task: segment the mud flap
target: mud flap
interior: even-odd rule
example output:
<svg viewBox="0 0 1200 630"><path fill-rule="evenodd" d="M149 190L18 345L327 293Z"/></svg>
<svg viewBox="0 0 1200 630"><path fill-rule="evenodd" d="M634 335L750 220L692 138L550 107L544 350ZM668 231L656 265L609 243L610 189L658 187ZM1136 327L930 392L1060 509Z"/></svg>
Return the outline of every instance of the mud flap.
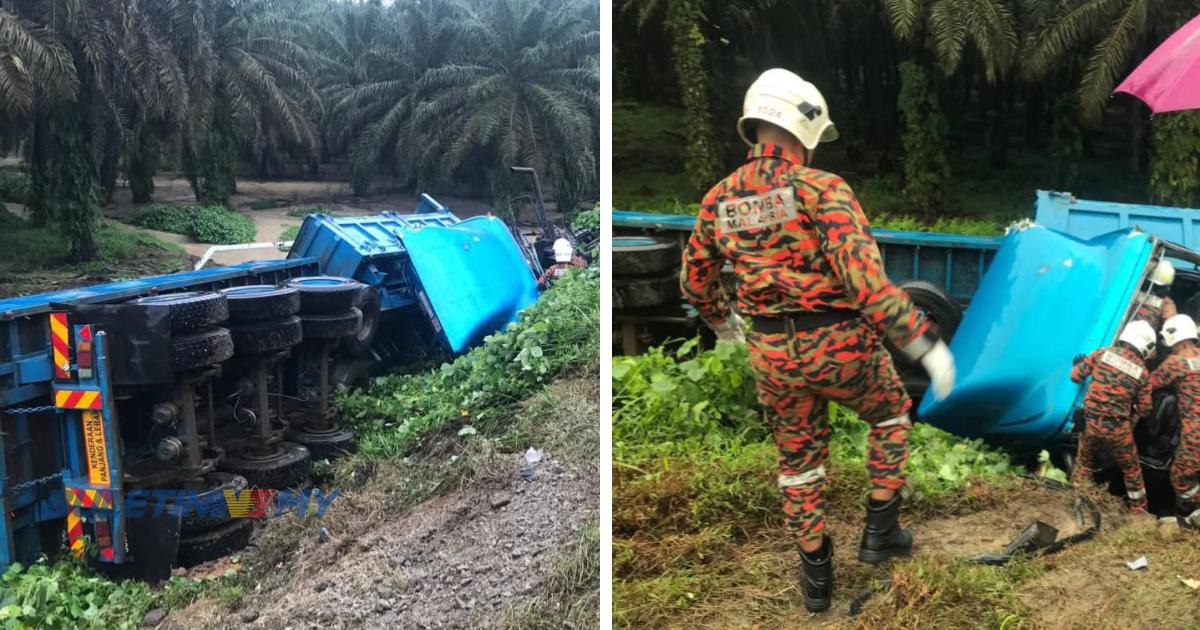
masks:
<svg viewBox="0 0 1200 630"><path fill-rule="evenodd" d="M181 508L174 505L167 505L160 515L154 515L151 510L139 517L126 519L126 528L130 560L122 564L96 563L110 577L118 579L133 579L154 583L165 581L170 577L173 563L177 554L181 533Z"/></svg>

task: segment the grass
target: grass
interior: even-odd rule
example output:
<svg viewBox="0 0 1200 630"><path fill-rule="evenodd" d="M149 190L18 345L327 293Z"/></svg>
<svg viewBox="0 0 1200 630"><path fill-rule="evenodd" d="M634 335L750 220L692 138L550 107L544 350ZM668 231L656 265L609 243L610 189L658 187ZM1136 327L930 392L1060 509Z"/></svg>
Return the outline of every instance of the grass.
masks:
<svg viewBox="0 0 1200 630"><path fill-rule="evenodd" d="M175 204L153 204L142 209L134 219L135 224L146 228L189 236L201 243L224 244L236 244L253 242L256 235L256 230L253 220L242 214L223 206L208 206L192 207Z"/></svg>
<svg viewBox="0 0 1200 630"><path fill-rule="evenodd" d="M187 268L188 257L182 248L143 231L104 219L96 233L100 252L98 260L82 263L69 261L67 241L56 226L36 227L11 213L0 211L0 295L19 295L47 291L103 281L179 271Z"/></svg>
<svg viewBox="0 0 1200 630"><path fill-rule="evenodd" d="M499 626L508 630L545 630L562 628L577 629L599 628L600 555L600 531L598 522L593 521L582 529L576 541L554 561L543 593L510 610Z"/></svg>

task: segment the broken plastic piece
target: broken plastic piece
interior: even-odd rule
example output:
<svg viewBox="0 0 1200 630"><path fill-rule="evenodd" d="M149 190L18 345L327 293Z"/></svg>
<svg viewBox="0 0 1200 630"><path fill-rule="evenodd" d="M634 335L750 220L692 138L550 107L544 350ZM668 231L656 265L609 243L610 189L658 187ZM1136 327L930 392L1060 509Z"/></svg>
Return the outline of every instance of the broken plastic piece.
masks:
<svg viewBox="0 0 1200 630"><path fill-rule="evenodd" d="M525 453L524 457L527 464L533 464L539 462L543 456L543 451L530 446Z"/></svg>
<svg viewBox="0 0 1200 630"><path fill-rule="evenodd" d="M1200 589L1200 580L1183 578L1181 575L1176 577L1186 586L1194 590Z"/></svg>
<svg viewBox="0 0 1200 630"><path fill-rule="evenodd" d="M1142 569L1148 567L1148 559L1144 555L1134 560L1126 563L1126 564L1130 569L1135 570Z"/></svg>

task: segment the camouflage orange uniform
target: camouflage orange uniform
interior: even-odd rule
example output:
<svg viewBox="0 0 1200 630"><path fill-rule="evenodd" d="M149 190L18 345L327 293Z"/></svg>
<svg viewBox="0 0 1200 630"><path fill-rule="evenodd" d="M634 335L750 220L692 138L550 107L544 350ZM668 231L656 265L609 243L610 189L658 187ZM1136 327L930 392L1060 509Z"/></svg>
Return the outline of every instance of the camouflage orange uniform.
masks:
<svg viewBox="0 0 1200 630"><path fill-rule="evenodd" d="M1179 343L1171 354L1152 374L1150 384L1152 390L1168 387L1175 387L1179 406L1181 427L1180 442L1177 448L1170 473L1171 480L1177 499L1182 506L1189 508L1200 506L1200 348L1194 341Z"/></svg>
<svg viewBox="0 0 1200 630"><path fill-rule="evenodd" d="M1146 507L1146 491L1133 435L1133 423L1152 408L1150 375L1140 355L1134 349L1122 344L1097 350L1076 363L1071 372L1071 379L1078 383L1091 376L1082 411L1086 424L1080 438L1073 478L1077 482L1095 472L1097 451L1108 448L1124 475L1126 491L1132 511L1144 511Z"/></svg>
<svg viewBox="0 0 1200 630"><path fill-rule="evenodd" d="M569 263L557 263L547 268L537 281L538 287L546 287L551 280L558 280L565 276L568 270L574 268L587 268L587 262L582 258L574 255Z"/></svg>
<svg viewBox="0 0 1200 630"><path fill-rule="evenodd" d="M1150 324L1155 330L1159 330L1165 321L1179 313L1173 300L1168 296L1157 296L1147 292L1138 295L1135 299L1144 300L1131 320L1143 320Z"/></svg>
<svg viewBox="0 0 1200 630"><path fill-rule="evenodd" d="M830 400L846 406L871 425L867 464L873 488L896 490L903 485L902 467L907 458L908 412L911 404L889 354L881 344L884 333L901 348L921 340L928 327L907 296L887 279L867 220L848 185L838 176L804 166L800 158L774 144L755 144L746 162L707 193L683 258L682 291L711 326L720 326L732 312L719 281L722 264L731 262L738 278L738 312L756 318L777 318L790 324L775 332L762 332L753 327L747 338L760 401L767 411L779 452L779 484L789 524L800 540L818 538L824 530L824 470L830 433L827 413ZM788 316L839 310L858 312L843 321L807 330L796 330Z"/></svg>

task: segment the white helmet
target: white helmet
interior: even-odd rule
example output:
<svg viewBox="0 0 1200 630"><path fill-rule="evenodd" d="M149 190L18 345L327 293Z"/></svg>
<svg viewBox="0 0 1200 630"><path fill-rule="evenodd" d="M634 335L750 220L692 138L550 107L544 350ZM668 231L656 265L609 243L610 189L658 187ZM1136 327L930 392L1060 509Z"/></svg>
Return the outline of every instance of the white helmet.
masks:
<svg viewBox="0 0 1200 630"><path fill-rule="evenodd" d="M743 141L750 145L755 144L747 132L746 123L752 120L770 122L788 131L811 151L821 142L829 142L838 139L838 132L830 119L827 104L822 94L815 86L788 70L776 68L763 72L748 89L744 98L743 113L737 124L737 130Z"/></svg>
<svg viewBox="0 0 1200 630"><path fill-rule="evenodd" d="M1196 324L1192 318L1187 315L1179 314L1166 320L1161 331L1164 341L1168 347L1172 347L1181 341L1198 339Z"/></svg>
<svg viewBox="0 0 1200 630"><path fill-rule="evenodd" d="M1119 337L1119 341L1127 343L1134 347L1143 357L1148 355L1149 351L1153 348L1157 340L1157 336L1151 325L1145 321L1141 320L1137 320L1127 324L1122 331Z"/></svg>
<svg viewBox="0 0 1200 630"><path fill-rule="evenodd" d="M556 263L568 263L572 260L574 249L568 240L564 238L558 238L553 244L553 250Z"/></svg>
<svg viewBox="0 0 1200 630"><path fill-rule="evenodd" d="M1150 282L1155 285L1162 286L1171 286L1175 277L1175 269L1172 263L1166 260L1160 260L1157 264L1150 277Z"/></svg>

